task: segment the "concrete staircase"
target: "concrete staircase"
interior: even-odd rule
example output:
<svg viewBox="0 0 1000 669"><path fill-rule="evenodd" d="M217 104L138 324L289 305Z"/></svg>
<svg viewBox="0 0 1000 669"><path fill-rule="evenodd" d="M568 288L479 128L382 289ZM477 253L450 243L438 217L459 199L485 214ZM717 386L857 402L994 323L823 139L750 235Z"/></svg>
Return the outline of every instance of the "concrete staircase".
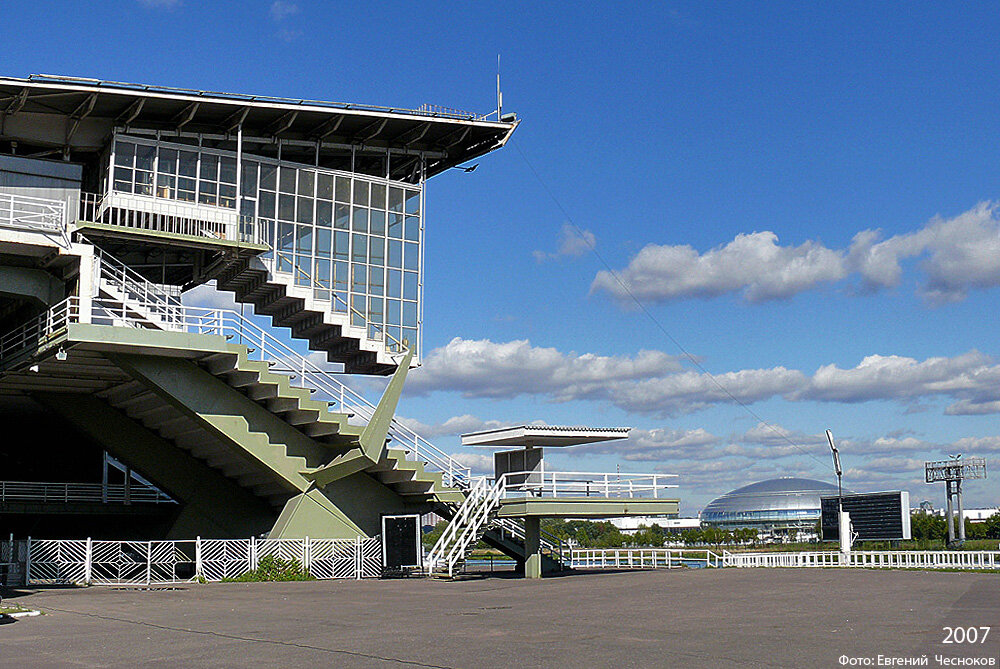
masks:
<svg viewBox="0 0 1000 669"><path fill-rule="evenodd" d="M343 311L334 311L329 301L315 299L312 285L296 285L293 276L274 272L260 259L255 257L232 262L217 278L217 288L234 293L236 300L253 306L256 314L270 316L274 325L289 328L293 337L308 341L310 349L325 353L329 362L343 363L346 373L389 375L397 367L391 356L400 352L387 350L396 344L389 339L371 337L366 326L356 324L361 315L353 314L355 325L345 305ZM303 277L311 284L311 278Z"/></svg>

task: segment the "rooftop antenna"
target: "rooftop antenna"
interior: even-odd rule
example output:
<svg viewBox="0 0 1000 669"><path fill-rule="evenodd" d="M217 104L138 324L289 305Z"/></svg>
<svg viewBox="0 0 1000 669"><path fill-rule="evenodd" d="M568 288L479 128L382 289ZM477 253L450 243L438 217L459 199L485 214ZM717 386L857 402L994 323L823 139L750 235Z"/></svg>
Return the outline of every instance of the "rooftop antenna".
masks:
<svg viewBox="0 0 1000 669"><path fill-rule="evenodd" d="M501 85L500 62L500 54L497 55L497 74L496 78L497 84L497 120L500 121L502 117L502 94Z"/></svg>

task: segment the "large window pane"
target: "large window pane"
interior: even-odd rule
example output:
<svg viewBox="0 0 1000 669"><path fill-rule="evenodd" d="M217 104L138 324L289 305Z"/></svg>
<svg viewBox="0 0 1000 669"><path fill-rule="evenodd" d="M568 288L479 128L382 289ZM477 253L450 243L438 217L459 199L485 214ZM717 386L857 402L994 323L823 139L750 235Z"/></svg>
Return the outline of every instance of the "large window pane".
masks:
<svg viewBox="0 0 1000 669"><path fill-rule="evenodd" d="M403 238L403 217L401 214L391 213L389 215L388 236L394 238Z"/></svg>
<svg viewBox="0 0 1000 669"><path fill-rule="evenodd" d="M413 300L417 299L417 272L404 272L403 291L403 295L404 299Z"/></svg>
<svg viewBox="0 0 1000 669"><path fill-rule="evenodd" d="M372 209L370 212L370 231L372 234L385 235L385 217L386 215L384 211Z"/></svg>
<svg viewBox="0 0 1000 669"><path fill-rule="evenodd" d="M173 175L177 173L177 151L172 149L162 148L159 150L158 163L158 172L161 174Z"/></svg>
<svg viewBox="0 0 1000 669"><path fill-rule="evenodd" d="M275 194L271 192L261 191L259 195L258 214L259 216L267 218L273 218L275 215Z"/></svg>
<svg viewBox="0 0 1000 669"><path fill-rule="evenodd" d="M346 261L349 259L350 248L349 250L350 240L350 236L348 232L335 231L333 253L335 259Z"/></svg>
<svg viewBox="0 0 1000 669"><path fill-rule="evenodd" d="M367 206L369 202L369 183L356 178L354 181L353 195L354 194L353 204L357 206Z"/></svg>
<svg viewBox="0 0 1000 669"><path fill-rule="evenodd" d="M352 230L356 232L366 232L368 229L368 208L360 207L355 206L353 209L352 218Z"/></svg>
<svg viewBox="0 0 1000 669"><path fill-rule="evenodd" d="M364 293L366 290L367 281L366 266L358 264L359 265L352 265L352 278L351 291L354 293Z"/></svg>
<svg viewBox="0 0 1000 669"><path fill-rule="evenodd" d="M405 231L404 238L410 241L419 241L419 216L411 216L407 215L405 221Z"/></svg>
<svg viewBox="0 0 1000 669"><path fill-rule="evenodd" d="M152 171L154 167L154 162L156 155L156 146L136 145L136 158L135 167L138 169Z"/></svg>
<svg viewBox="0 0 1000 669"><path fill-rule="evenodd" d="M179 152L178 167L178 174L182 176L194 178L197 174L198 154L193 151L180 150Z"/></svg>
<svg viewBox="0 0 1000 669"><path fill-rule="evenodd" d="M386 322L390 324L397 325L401 325L401 303L397 300L390 299L386 301Z"/></svg>
<svg viewBox="0 0 1000 669"><path fill-rule="evenodd" d="M291 252L293 248L294 238L294 228L292 224L279 222L278 225L278 248L283 251Z"/></svg>
<svg viewBox="0 0 1000 669"><path fill-rule="evenodd" d="M295 194L296 176L296 172L295 168L281 166L280 169L279 190L283 193Z"/></svg>
<svg viewBox="0 0 1000 669"><path fill-rule="evenodd" d="M410 327L415 327L417 324L417 304L414 302L404 302L402 306L403 310L403 314L402 325Z"/></svg>
<svg viewBox="0 0 1000 669"><path fill-rule="evenodd" d="M369 293L373 295L380 296L384 295L384 282L385 272L382 267L370 266L369 269Z"/></svg>
<svg viewBox="0 0 1000 669"><path fill-rule="evenodd" d="M403 265L403 259L402 242L393 240L388 241L388 266L395 268L401 268Z"/></svg>
<svg viewBox="0 0 1000 669"><path fill-rule="evenodd" d="M312 254L312 226L300 225L296 227L297 251L300 254Z"/></svg>
<svg viewBox="0 0 1000 669"><path fill-rule="evenodd" d="M394 187L389 187L389 211L393 212L402 213L403 211L403 189Z"/></svg>
<svg viewBox="0 0 1000 669"><path fill-rule="evenodd" d="M123 141L118 141L115 145L115 165L123 167L134 167L134 162L136 145L132 143Z"/></svg>
<svg viewBox="0 0 1000 669"><path fill-rule="evenodd" d="M281 194L279 198L278 218L287 221L294 221L295 198L291 195Z"/></svg>
<svg viewBox="0 0 1000 669"><path fill-rule="evenodd" d="M337 203L335 206L335 211L334 226L339 229L348 229L350 225L350 205Z"/></svg>
<svg viewBox="0 0 1000 669"><path fill-rule="evenodd" d="M369 241L370 249L369 262L372 264L381 265L385 265L385 240L378 237L371 237Z"/></svg>
<svg viewBox="0 0 1000 669"><path fill-rule="evenodd" d="M258 163L254 162L244 161L241 179L241 191L244 196L256 197L257 191L258 167Z"/></svg>
<svg viewBox="0 0 1000 669"><path fill-rule="evenodd" d="M332 244L332 235L330 229L326 228L316 228L316 248L315 252L317 256L328 258L331 256Z"/></svg>
<svg viewBox="0 0 1000 669"><path fill-rule="evenodd" d="M333 203L321 200L316 201L316 222L317 226L330 227L332 222L332 204Z"/></svg>
<svg viewBox="0 0 1000 669"><path fill-rule="evenodd" d="M203 153L201 156L201 162L199 178L204 181L218 181L218 174L219 160L218 156Z"/></svg>
<svg viewBox="0 0 1000 669"><path fill-rule="evenodd" d="M314 174L312 171L304 169L298 169L298 195L312 198L314 195Z"/></svg>
<svg viewBox="0 0 1000 669"><path fill-rule="evenodd" d="M382 184L372 184L371 189L371 207L374 209L386 209L387 195L387 187Z"/></svg>
<svg viewBox="0 0 1000 669"><path fill-rule="evenodd" d="M311 224L313 221L313 205L315 201L312 197L297 197L297 221L301 223Z"/></svg>
<svg viewBox="0 0 1000 669"><path fill-rule="evenodd" d="M333 187L334 177L331 175L320 173L317 176L317 197L322 199L333 200Z"/></svg>
<svg viewBox="0 0 1000 669"><path fill-rule="evenodd" d="M220 172L219 179L221 183L235 185L236 181L236 161L234 157L221 156L219 159Z"/></svg>
<svg viewBox="0 0 1000 669"><path fill-rule="evenodd" d="M406 190L406 197L405 210L407 214L419 214L419 191L413 190Z"/></svg>
<svg viewBox="0 0 1000 669"><path fill-rule="evenodd" d="M360 234L354 234L352 237L352 254L351 259L355 262L365 262L367 259L367 236Z"/></svg>
<svg viewBox="0 0 1000 669"><path fill-rule="evenodd" d="M349 204L351 196L351 181L349 178L341 177L336 177L336 201Z"/></svg>
<svg viewBox="0 0 1000 669"><path fill-rule="evenodd" d="M402 271L395 269L387 269L386 294L391 297L400 298L402 295Z"/></svg>
<svg viewBox="0 0 1000 669"><path fill-rule="evenodd" d="M262 163L260 170L260 188L274 191L277 190L276 185L277 166L267 163Z"/></svg>

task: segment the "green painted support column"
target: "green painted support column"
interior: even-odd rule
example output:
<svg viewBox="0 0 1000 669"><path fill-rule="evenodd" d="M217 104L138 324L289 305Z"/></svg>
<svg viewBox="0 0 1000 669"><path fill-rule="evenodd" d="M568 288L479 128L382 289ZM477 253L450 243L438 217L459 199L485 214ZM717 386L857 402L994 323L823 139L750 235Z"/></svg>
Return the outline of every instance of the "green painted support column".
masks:
<svg viewBox="0 0 1000 669"><path fill-rule="evenodd" d="M525 536L525 578L534 579L538 579L542 578L542 556L540 550L540 517L529 517L524 518Z"/></svg>

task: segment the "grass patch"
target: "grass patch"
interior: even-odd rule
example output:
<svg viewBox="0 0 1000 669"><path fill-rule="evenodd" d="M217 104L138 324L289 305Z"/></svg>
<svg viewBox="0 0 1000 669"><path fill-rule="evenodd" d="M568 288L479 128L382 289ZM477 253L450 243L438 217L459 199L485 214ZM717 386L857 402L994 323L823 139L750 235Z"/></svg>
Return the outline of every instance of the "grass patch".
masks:
<svg viewBox="0 0 1000 669"><path fill-rule="evenodd" d="M316 579L303 568L297 559L285 560L271 556L265 556L259 560L257 568L234 578L224 578L221 582L263 582L308 581Z"/></svg>

